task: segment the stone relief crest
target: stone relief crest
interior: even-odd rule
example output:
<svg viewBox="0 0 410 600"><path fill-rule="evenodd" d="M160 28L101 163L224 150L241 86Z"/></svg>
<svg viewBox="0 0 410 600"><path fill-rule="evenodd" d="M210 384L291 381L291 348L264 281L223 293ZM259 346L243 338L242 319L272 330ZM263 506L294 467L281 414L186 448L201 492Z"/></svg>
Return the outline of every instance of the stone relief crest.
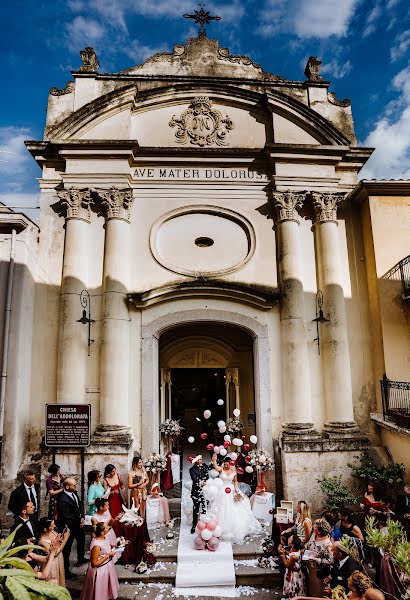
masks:
<svg viewBox="0 0 410 600"><path fill-rule="evenodd" d="M205 96L198 96L193 99L189 107L183 112L179 118L174 115L169 123L169 127L177 127L175 134L176 140L182 144L189 143L203 147L211 145L215 143L220 146L227 145L226 137L228 132L234 128L232 120L227 116L223 117L221 112L213 108L211 100Z"/></svg>

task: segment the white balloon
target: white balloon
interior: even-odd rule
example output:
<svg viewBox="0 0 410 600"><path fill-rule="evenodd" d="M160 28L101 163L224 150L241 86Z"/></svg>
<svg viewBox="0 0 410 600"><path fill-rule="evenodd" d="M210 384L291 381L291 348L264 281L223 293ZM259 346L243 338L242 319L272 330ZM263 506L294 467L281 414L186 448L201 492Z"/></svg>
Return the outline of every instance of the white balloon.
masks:
<svg viewBox="0 0 410 600"><path fill-rule="evenodd" d="M230 442L231 441L230 434L229 436L228 434L224 436L224 441L226 441Z"/></svg>
<svg viewBox="0 0 410 600"><path fill-rule="evenodd" d="M222 529L220 525L217 525L217 526L213 532L213 535L218 538L221 537L222 533Z"/></svg>
<svg viewBox="0 0 410 600"><path fill-rule="evenodd" d="M243 444L243 440L238 438L236 445L237 446L241 447Z"/></svg>
<svg viewBox="0 0 410 600"><path fill-rule="evenodd" d="M252 444L257 444L257 436L255 435L251 435L249 439Z"/></svg>
<svg viewBox="0 0 410 600"><path fill-rule="evenodd" d="M209 410L205 410L203 414L203 415L205 419L209 419L211 416L211 411Z"/></svg>
<svg viewBox="0 0 410 600"><path fill-rule="evenodd" d="M220 450L219 446L215 446L213 450L215 454L219 454Z"/></svg>
<svg viewBox="0 0 410 600"><path fill-rule="evenodd" d="M259 459L259 463L263 464L265 463L267 459L265 455L260 455L258 461Z"/></svg>
<svg viewBox="0 0 410 600"><path fill-rule="evenodd" d="M191 437L188 437L188 442L190 443L194 443L195 439L193 436L189 436Z"/></svg>
<svg viewBox="0 0 410 600"><path fill-rule="evenodd" d="M207 514L203 514L200 516L200 520L205 523L207 523L211 520L211 516Z"/></svg>
<svg viewBox="0 0 410 600"><path fill-rule="evenodd" d="M225 448L224 448L220 450L220 455L222 456L226 456L227 452Z"/></svg>
<svg viewBox="0 0 410 600"><path fill-rule="evenodd" d="M222 406L224 405L224 400L222 399L218 399L217 401L217 405Z"/></svg>
<svg viewBox="0 0 410 600"><path fill-rule="evenodd" d="M218 494L218 490L215 488L217 487L206 485L203 489L203 493L205 498L210 501L214 500L217 496Z"/></svg>
<svg viewBox="0 0 410 600"><path fill-rule="evenodd" d="M232 452L230 455L231 460L236 461L236 460L238 456L239 455L235 452Z"/></svg>
<svg viewBox="0 0 410 600"><path fill-rule="evenodd" d="M209 476L213 479L217 478L218 477L218 473L215 469L211 469L209 472ZM219 453L219 449L218 447L218 451Z"/></svg>
<svg viewBox="0 0 410 600"><path fill-rule="evenodd" d="M236 409L233 410L233 414L235 417L239 417L240 415L240 410L236 408Z"/></svg>
<svg viewBox="0 0 410 600"><path fill-rule="evenodd" d="M201 533L201 535L202 539L206 541L210 540L213 534L213 532L207 529L204 529Z"/></svg>
<svg viewBox="0 0 410 600"><path fill-rule="evenodd" d="M224 427L220 427L219 430L219 431L221 434L226 432L226 426L222 426Z"/></svg>
<svg viewBox="0 0 410 600"><path fill-rule="evenodd" d="M253 472L253 468L249 465L245 467L245 471L248 473L252 473Z"/></svg>
<svg viewBox="0 0 410 600"><path fill-rule="evenodd" d="M220 429L220 427L224 427L226 425L225 421L221 420L219 421L218 421L217 425Z"/></svg>
<svg viewBox="0 0 410 600"><path fill-rule="evenodd" d="M237 438L233 438L232 443L232 444L237 446L238 444L239 439Z"/></svg>

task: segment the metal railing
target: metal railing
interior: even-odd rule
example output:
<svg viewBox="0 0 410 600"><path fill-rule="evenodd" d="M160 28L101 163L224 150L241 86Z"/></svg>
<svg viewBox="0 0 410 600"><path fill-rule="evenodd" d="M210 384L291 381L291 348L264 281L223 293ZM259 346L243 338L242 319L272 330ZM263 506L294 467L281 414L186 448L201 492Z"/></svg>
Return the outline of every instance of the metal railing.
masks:
<svg viewBox="0 0 410 600"><path fill-rule="evenodd" d="M401 279L403 288L403 292L402 297L404 301L410 301L410 255L400 261L385 274L382 278L389 279Z"/></svg>
<svg viewBox="0 0 410 600"><path fill-rule="evenodd" d="M405 382L393 381L386 379L380 380L383 405L383 416L385 420L389 420L394 422L398 425L405 428L410 429L410 382Z"/></svg>

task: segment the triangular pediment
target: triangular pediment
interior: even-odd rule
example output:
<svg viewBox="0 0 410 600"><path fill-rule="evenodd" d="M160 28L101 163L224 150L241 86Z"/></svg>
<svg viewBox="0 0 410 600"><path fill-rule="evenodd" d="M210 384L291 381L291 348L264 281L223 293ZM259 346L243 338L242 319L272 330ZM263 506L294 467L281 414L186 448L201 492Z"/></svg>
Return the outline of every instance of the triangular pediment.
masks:
<svg viewBox="0 0 410 600"><path fill-rule="evenodd" d="M147 59L143 64L121 72L130 75L166 75L240 78L267 81L287 81L282 78L264 71L261 66L257 64L248 57L241 55L232 55L228 48L220 47L218 40L213 40L203 35L194 38L190 38L187 43L174 46L173 53L161 52Z"/></svg>

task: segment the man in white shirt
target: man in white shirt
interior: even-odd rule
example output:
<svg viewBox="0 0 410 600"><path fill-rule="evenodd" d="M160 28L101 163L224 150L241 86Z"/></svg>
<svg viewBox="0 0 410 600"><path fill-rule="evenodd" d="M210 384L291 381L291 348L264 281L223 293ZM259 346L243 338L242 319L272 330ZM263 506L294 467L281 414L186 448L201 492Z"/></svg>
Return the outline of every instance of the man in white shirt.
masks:
<svg viewBox="0 0 410 600"><path fill-rule="evenodd" d="M31 470L27 470L24 474L24 482L11 493L8 505L8 509L12 512L15 518L17 518L20 512L22 505L29 501L33 503L34 509L34 515L37 519L39 515L40 486L36 482L36 476L35 472Z"/></svg>

